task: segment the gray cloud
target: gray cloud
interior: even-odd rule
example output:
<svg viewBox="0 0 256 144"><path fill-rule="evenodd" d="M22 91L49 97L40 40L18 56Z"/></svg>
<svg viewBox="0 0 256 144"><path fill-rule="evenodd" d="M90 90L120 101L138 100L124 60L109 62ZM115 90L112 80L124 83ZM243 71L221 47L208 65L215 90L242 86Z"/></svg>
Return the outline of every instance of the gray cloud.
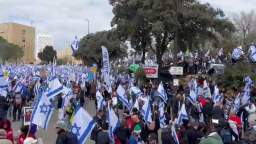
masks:
<svg viewBox="0 0 256 144"><path fill-rule="evenodd" d="M54 36L55 44L55 48L64 48L69 46L75 35L81 38L83 36L87 34L87 23L85 20L86 18L90 20L90 32L93 32L110 29L110 22L113 16L112 11L112 7L109 5L108 0L0 0L0 22L6 22L10 21L17 22L25 24L29 24L33 20L33 24L36 28L38 33L46 33L50 34ZM203 2L208 2L214 6L222 8L225 12L229 13L243 11L248 11L253 9L256 4L256 0L199 0Z"/></svg>
<svg viewBox="0 0 256 144"><path fill-rule="evenodd" d="M50 34L54 36L54 42L56 48L63 48L68 47L75 36L81 37L87 34L87 23L85 19L90 19L90 32L93 32L110 29L110 22L113 16L112 11L112 7L109 5L108 0L44 0L0 0L0 22L18 22L24 24L31 24L31 21L33 21L32 25L36 27L37 33L46 33Z"/></svg>

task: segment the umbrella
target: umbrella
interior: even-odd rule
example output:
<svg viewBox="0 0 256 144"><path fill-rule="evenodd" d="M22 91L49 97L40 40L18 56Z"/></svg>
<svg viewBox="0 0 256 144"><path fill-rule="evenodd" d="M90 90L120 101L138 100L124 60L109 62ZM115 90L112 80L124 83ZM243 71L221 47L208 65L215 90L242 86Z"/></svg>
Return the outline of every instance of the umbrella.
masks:
<svg viewBox="0 0 256 144"><path fill-rule="evenodd" d="M132 64L129 66L129 70L134 73L138 70L140 66L137 64Z"/></svg>

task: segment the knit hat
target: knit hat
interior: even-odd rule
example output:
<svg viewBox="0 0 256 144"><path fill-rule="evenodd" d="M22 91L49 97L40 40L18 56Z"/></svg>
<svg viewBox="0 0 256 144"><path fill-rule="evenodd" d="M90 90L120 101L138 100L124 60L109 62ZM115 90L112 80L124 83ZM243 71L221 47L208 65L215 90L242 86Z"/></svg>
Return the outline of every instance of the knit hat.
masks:
<svg viewBox="0 0 256 144"><path fill-rule="evenodd" d="M24 141L24 144L36 144L37 142L37 140L31 137L27 137Z"/></svg>
<svg viewBox="0 0 256 144"><path fill-rule="evenodd" d="M67 126L65 122L63 121L58 121L56 125L56 128L58 128L62 129L66 131L67 130Z"/></svg>
<svg viewBox="0 0 256 144"><path fill-rule="evenodd" d="M141 126L138 124L136 124L133 130L133 132L137 134L141 133Z"/></svg>

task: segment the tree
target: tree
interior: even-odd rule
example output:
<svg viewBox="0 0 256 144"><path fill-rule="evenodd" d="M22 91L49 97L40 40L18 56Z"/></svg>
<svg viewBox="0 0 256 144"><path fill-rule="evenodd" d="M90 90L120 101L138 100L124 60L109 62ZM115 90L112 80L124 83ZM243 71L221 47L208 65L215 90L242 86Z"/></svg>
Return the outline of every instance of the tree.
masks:
<svg viewBox="0 0 256 144"><path fill-rule="evenodd" d="M38 58L42 61L48 64L51 63L53 63L55 59L56 61L57 57L57 53L56 50L54 50L53 46L46 46L43 50L43 51L38 53Z"/></svg>
<svg viewBox="0 0 256 144"><path fill-rule="evenodd" d="M115 59L120 58L126 56L126 50L127 48L123 42L121 42L117 35L116 31L113 29L108 31L103 31L92 34L90 34L82 38L79 43L79 48L77 52L76 52L74 56L78 59L80 59L86 64L91 64L96 63L100 68L101 66L102 56L101 52L102 54L101 46L104 46L108 48L110 59Z"/></svg>
<svg viewBox="0 0 256 144"><path fill-rule="evenodd" d="M24 53L22 49L18 46L14 44L8 42L4 39L1 36L0 39L0 58L3 62L4 64L7 61L13 61L18 62L16 61L23 57Z"/></svg>
<svg viewBox="0 0 256 144"><path fill-rule="evenodd" d="M247 46L245 45L249 44L255 40L256 36L256 25L255 27L256 20L256 16L254 11L252 11L248 13L242 12L238 15L238 14L234 16L234 21L240 37L241 37L241 39L243 46Z"/></svg>
<svg viewBox="0 0 256 144"><path fill-rule="evenodd" d="M146 48L152 49L156 54L158 64L161 66L163 53L167 51L169 45L173 42L175 42L175 50L179 49L184 50L187 48L191 49L195 49L202 45L207 41L213 41L217 46L220 42L219 38L230 36L230 34L234 29L233 24L227 19L225 17L224 13L219 9L214 9L208 4L202 4L195 0L121 0L110 0L110 3L113 7L114 17L112 21L112 25L117 27L117 31L121 34L122 41L127 40L131 41L136 50L146 50Z"/></svg>

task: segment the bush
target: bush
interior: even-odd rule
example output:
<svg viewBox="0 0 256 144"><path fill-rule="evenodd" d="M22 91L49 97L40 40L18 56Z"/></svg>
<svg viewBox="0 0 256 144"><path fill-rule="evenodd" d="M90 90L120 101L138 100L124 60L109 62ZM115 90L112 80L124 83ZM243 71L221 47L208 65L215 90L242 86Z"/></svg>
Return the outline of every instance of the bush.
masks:
<svg viewBox="0 0 256 144"><path fill-rule="evenodd" d="M250 76L255 82L256 78L255 70L256 66L255 65L246 63L236 63L238 64L231 65L231 64L226 66L225 70L224 75L220 75L216 77L217 84L218 83L219 83L225 88L238 88L245 85L245 82L244 84L243 80L245 76Z"/></svg>

